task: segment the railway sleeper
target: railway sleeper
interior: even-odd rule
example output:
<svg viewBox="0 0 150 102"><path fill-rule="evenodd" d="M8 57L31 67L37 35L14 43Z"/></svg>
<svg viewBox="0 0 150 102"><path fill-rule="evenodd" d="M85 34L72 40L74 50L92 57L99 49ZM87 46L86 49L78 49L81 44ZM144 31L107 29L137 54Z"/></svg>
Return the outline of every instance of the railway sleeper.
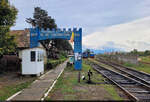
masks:
<svg viewBox="0 0 150 102"><path fill-rule="evenodd" d="M134 84L119 84L123 87L131 87L134 86L132 87L142 86L137 83L136 84L132 85Z"/></svg>
<svg viewBox="0 0 150 102"><path fill-rule="evenodd" d="M125 78L115 77L112 78L115 80L127 80Z"/></svg>
<svg viewBox="0 0 150 102"><path fill-rule="evenodd" d="M133 93L133 95L137 97L140 101L145 102L150 102L150 94L145 94L137 93Z"/></svg>
<svg viewBox="0 0 150 102"><path fill-rule="evenodd" d="M136 82L132 82L124 81L118 81L118 82L115 80L118 84L133 84L131 85L136 84Z"/></svg>
<svg viewBox="0 0 150 102"><path fill-rule="evenodd" d="M117 79L111 78L117 82L121 82L130 83L136 83L134 82L129 80L121 79Z"/></svg>
<svg viewBox="0 0 150 102"><path fill-rule="evenodd" d="M150 91L148 91L144 89L139 88L135 88L131 87L132 88L124 88L127 90L131 92L138 93L150 93Z"/></svg>
<svg viewBox="0 0 150 102"><path fill-rule="evenodd" d="M129 91L129 92L133 93L137 93L144 94L142 93L149 94L150 94L150 91Z"/></svg>

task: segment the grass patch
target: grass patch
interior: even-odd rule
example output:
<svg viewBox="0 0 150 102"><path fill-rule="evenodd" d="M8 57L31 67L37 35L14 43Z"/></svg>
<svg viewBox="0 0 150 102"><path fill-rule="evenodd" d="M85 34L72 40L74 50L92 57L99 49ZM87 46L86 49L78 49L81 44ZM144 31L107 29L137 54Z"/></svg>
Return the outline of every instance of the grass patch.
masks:
<svg viewBox="0 0 150 102"><path fill-rule="evenodd" d="M89 69L93 72L93 76L91 78L92 81L95 82L104 82L104 80L105 78L101 76L103 75L100 74L92 68L91 67L90 65L86 64L87 62L87 60L84 60L83 63L83 72L82 72L85 77L89 77L87 76L87 72L89 71Z"/></svg>
<svg viewBox="0 0 150 102"><path fill-rule="evenodd" d="M138 65L127 63L122 64L125 66L130 67L139 71L144 71L142 72L150 73L150 65L145 64L141 63L138 64Z"/></svg>
<svg viewBox="0 0 150 102"><path fill-rule="evenodd" d="M30 81L27 82L23 83L22 83L18 85L16 85L4 87L1 89L0 90L0 100L3 101L5 100L14 94L22 90L23 89L28 87L34 80Z"/></svg>
<svg viewBox="0 0 150 102"><path fill-rule="evenodd" d="M102 85L108 93L112 96L114 100L123 100L118 94L115 89L115 86L111 85Z"/></svg>
<svg viewBox="0 0 150 102"><path fill-rule="evenodd" d="M84 82L82 79L80 83L78 83L78 77L77 79L78 73L79 71L74 70L73 66L67 66L64 71L60 77L58 79L57 83L56 83L54 88L51 91L48 96L45 100L79 100L83 98L83 97L87 97L85 98L86 100L95 96L90 96L91 93L93 95L90 91L91 88L95 88L95 86L101 88L103 87L105 91L106 89L107 94L106 96L110 98L109 99L119 100L123 100L117 93L114 87L115 86L103 84L99 84L93 85L85 83L85 79ZM91 68L91 66L87 64L85 60L83 60L82 68L81 72L81 76L84 75L87 79L87 73L89 69L93 72L93 75L91 80L94 82L104 82L104 80L105 78L100 74ZM85 96L85 95L89 95L89 96ZM102 96L97 96L100 97ZM103 95L105 96L105 94ZM88 89L85 89L86 88Z"/></svg>
<svg viewBox="0 0 150 102"><path fill-rule="evenodd" d="M48 97L47 96L46 100L51 100L51 96L55 91L60 90L61 92L61 94L65 94L69 93L71 96L72 97L66 96L65 97L64 95L63 100L70 100L70 98L73 99L75 98L75 95L72 94L76 92L73 88L72 86L79 84L78 83L76 78L75 75L69 76L70 77L65 77L65 81L64 79L63 75L64 77L64 73L62 73L62 75L58 78L57 83L56 83L54 88L52 90ZM67 71L71 71L67 69L69 69L73 70L72 67L68 67L64 70Z"/></svg>

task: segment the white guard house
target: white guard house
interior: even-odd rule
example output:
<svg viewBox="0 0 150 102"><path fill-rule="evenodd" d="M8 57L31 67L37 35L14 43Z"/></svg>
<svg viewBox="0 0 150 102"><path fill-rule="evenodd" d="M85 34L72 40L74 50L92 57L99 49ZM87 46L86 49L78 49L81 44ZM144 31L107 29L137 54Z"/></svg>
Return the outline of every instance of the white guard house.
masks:
<svg viewBox="0 0 150 102"><path fill-rule="evenodd" d="M43 48L37 47L36 48L32 48L26 49L22 51L22 74L25 75L35 75L39 76L39 75L44 73L44 58L45 50Z"/></svg>

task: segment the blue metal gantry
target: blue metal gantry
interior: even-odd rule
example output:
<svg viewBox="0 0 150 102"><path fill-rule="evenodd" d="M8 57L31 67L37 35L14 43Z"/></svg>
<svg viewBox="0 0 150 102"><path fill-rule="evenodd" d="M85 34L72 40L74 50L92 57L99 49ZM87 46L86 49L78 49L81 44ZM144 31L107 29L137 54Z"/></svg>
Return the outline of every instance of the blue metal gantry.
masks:
<svg viewBox="0 0 150 102"><path fill-rule="evenodd" d="M46 30L42 29L41 30L38 28L30 28L30 48L33 48L39 46L39 41L41 41L49 39L61 39L70 40L71 38L72 32L74 32L74 54L75 60L74 65L75 63L74 68L77 70L81 70L82 68L82 28L78 28L80 29L78 31L77 28L74 28L73 31L69 28L67 31L65 28L63 30L59 29L51 29L53 30L47 29Z"/></svg>

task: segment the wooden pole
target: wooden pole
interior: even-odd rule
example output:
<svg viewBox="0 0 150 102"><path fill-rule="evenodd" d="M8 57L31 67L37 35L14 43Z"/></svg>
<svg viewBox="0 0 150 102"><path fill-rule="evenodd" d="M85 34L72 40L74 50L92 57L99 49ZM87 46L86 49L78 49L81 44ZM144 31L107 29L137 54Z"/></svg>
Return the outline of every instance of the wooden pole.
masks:
<svg viewBox="0 0 150 102"><path fill-rule="evenodd" d="M78 83L80 83L80 70L78 73Z"/></svg>

